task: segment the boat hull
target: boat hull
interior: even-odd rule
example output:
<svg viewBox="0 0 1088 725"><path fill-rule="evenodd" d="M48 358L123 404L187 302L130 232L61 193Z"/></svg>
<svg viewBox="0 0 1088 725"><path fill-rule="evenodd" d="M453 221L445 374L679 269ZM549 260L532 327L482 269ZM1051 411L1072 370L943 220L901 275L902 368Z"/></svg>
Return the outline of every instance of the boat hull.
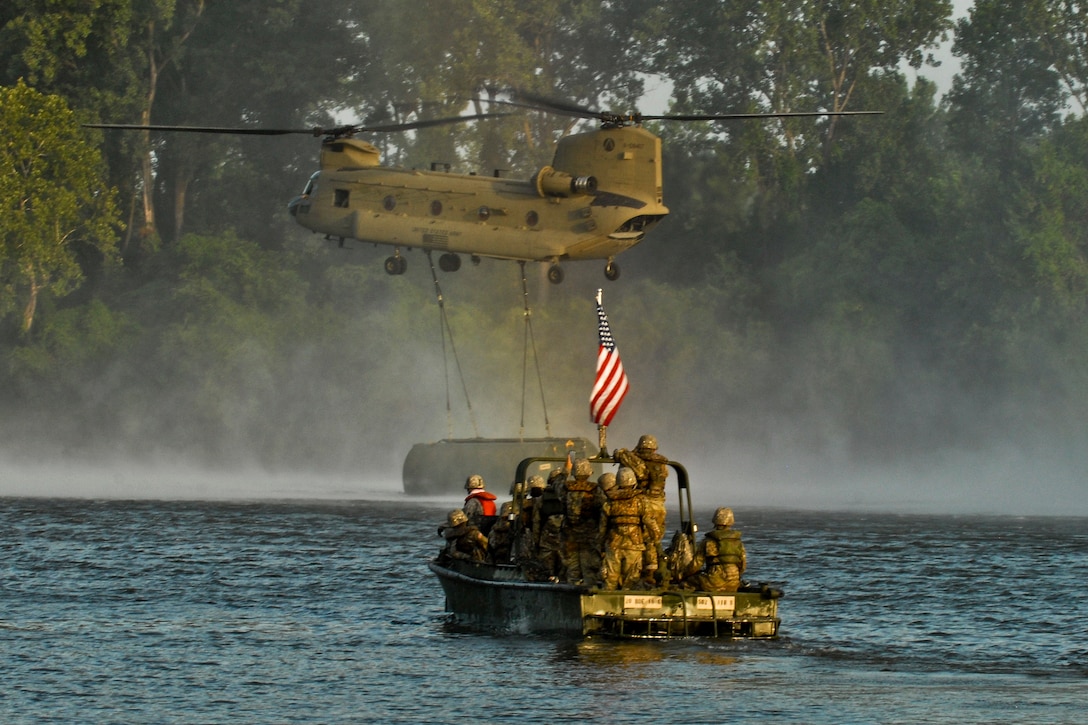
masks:
<svg viewBox="0 0 1088 725"><path fill-rule="evenodd" d="M563 633L573 635L604 635L628 638L717 637L773 638L778 635L777 599L780 593L768 587L749 587L737 592L706 592L659 590L637 591L606 591L560 583L526 581L517 567L480 564L458 560L435 561L428 564L440 581L446 596L446 609L455 623L487 631L527 633Z"/></svg>

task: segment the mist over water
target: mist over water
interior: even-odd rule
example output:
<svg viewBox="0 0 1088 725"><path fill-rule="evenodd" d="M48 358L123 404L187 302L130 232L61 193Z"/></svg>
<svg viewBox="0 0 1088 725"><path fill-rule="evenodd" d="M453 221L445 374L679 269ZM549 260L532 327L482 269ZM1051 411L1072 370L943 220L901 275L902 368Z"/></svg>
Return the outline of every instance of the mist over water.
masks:
<svg viewBox="0 0 1088 725"><path fill-rule="evenodd" d="M771 508L855 512L1081 516L1088 515L1088 502L1083 494L1085 463L1073 455L1004 449L985 452L958 452L887 466L840 465L803 457L753 455L742 450L685 454L673 453L665 436L661 450L685 465L690 475L692 500L697 510L726 505L736 508ZM0 496L144 500L406 500L399 471L380 468L352 473L266 471L255 468L205 468L175 464L61 461L48 463L0 463ZM416 501L434 501L456 505L460 502L459 481L452 481L450 496L411 498ZM507 492L507 481L489 482L489 488L504 498ZM669 506L676 506L675 489L669 486Z"/></svg>
<svg viewBox="0 0 1088 725"><path fill-rule="evenodd" d="M847 464L782 457L766 460L739 454L722 456L708 465L701 460L688 467L693 479L693 500L704 505L766 506L812 510L865 511L942 514L1049 515L1085 515L1088 511L1084 496L1083 461L1072 459L1062 460L1040 451L1035 456L1012 448L989 451L945 453L884 466Z"/></svg>
<svg viewBox="0 0 1088 725"><path fill-rule="evenodd" d="M362 476L352 477L324 474L212 469L165 464L160 466L126 463L80 463L71 461L36 465L0 465L0 496L137 500L205 500L212 501L235 500L386 500L404 497L399 479Z"/></svg>
<svg viewBox="0 0 1088 725"><path fill-rule="evenodd" d="M170 499L379 498L402 495L401 466L412 444L456 437L578 436L597 441L587 410L597 345L592 299L602 280L596 264L571 264L563 286L546 283L543 264L528 268L532 317L544 391L540 391L532 358L523 370L525 331L518 266L494 261L440 278L458 355L443 339L431 281L419 254L403 278L389 278L380 272L381 250L354 252L342 269L362 297L344 302L355 313L323 348L310 344L282 350L258 350L244 360L236 385L223 384L211 418L195 405L202 379L225 374L211 363L190 380L170 381L157 397L133 404L125 382L131 372L120 362L59 410L39 409L3 420L5 439L0 445L0 495ZM852 403L836 398L818 361L790 360L778 374L763 374L726 344L689 319L703 302L698 296L676 296L650 282L659 249L649 246L630 251L623 281L605 286L605 304L632 387L608 434L608 448L633 447L642 433L657 435L663 453L689 468L693 495L697 504L855 511L1086 515L1088 445L1075 425L1077 400L1034 403L1016 425L986 429L978 400L921 385L924 372L906 370L911 402L926 411L950 410L946 431L912 429L903 411L888 411L875 437L895 443L880 456L858 455L858 445L842 422ZM394 289L411 305L407 328L396 327L388 298ZM1018 422L1018 397L1010 394L1003 417ZM482 327L469 322L482 314L495 322ZM502 495L509 481L488 483Z"/></svg>

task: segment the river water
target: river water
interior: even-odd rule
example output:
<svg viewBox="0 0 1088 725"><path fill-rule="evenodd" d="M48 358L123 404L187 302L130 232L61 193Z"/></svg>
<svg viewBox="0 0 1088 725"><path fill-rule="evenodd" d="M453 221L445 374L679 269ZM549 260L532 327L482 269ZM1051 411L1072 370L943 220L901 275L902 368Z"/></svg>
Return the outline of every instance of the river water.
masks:
<svg viewBox="0 0 1088 725"><path fill-rule="evenodd" d="M767 722L1083 722L1088 687L1088 519L900 515L737 509L750 561L747 578L781 584L781 637L775 641L623 641L483 634L456 630L445 621L441 589L425 563L440 546L435 531L451 504L397 497L380 501L175 502L25 498L0 498L0 664L0 723L424 722ZM707 527L711 512L698 510L698 520Z"/></svg>

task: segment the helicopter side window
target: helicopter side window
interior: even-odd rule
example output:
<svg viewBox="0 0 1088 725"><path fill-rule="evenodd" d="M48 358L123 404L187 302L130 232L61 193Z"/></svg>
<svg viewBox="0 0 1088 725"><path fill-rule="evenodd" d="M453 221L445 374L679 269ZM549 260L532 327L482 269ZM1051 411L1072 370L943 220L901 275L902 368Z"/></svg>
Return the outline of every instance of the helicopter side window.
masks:
<svg viewBox="0 0 1088 725"><path fill-rule="evenodd" d="M437 216L441 215L443 208L442 202L439 200L435 200L431 202L430 209L432 215Z"/></svg>
<svg viewBox="0 0 1088 725"><path fill-rule="evenodd" d="M343 189L336 189L335 191L334 206L341 208L347 208L349 205L349 200L350 194L349 190Z"/></svg>
<svg viewBox="0 0 1088 725"><path fill-rule="evenodd" d="M397 201L394 195L386 195L383 200L383 206L386 211L392 211L396 208Z"/></svg>

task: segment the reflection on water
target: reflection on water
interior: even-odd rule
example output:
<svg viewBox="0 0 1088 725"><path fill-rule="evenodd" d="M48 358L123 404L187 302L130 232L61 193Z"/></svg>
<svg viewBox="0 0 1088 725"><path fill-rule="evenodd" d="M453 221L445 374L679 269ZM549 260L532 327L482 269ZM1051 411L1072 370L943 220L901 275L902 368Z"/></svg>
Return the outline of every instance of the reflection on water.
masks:
<svg viewBox="0 0 1088 725"><path fill-rule="evenodd" d="M709 651L699 652L696 656L696 660L699 664L711 666L728 668L737 664L740 660L738 657L725 654L720 652Z"/></svg>
<svg viewBox="0 0 1088 725"><path fill-rule="evenodd" d="M641 640L619 640L603 638L589 638L572 642L565 651L561 649L556 656L560 658L565 657L584 665L600 667L639 664L662 661L667 655L667 649L658 642Z"/></svg>

